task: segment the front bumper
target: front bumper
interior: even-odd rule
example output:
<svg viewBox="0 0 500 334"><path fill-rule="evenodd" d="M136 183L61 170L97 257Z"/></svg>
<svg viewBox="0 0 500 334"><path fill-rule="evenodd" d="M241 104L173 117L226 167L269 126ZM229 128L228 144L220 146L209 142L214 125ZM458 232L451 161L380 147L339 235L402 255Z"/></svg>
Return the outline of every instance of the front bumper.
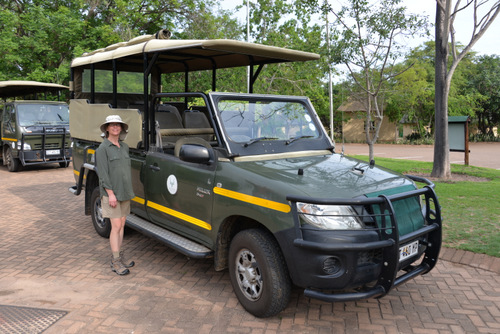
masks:
<svg viewBox="0 0 500 334"><path fill-rule="evenodd" d="M71 148L67 148L63 150L61 149L57 149L62 153L49 155L43 150L32 150L28 151L23 150L19 152L19 157L23 164L24 165L36 164L51 163L64 162L69 163L71 160L72 152Z"/></svg>
<svg viewBox="0 0 500 334"><path fill-rule="evenodd" d="M72 156L72 150L70 146L70 142L66 140L69 136L64 127L60 128L54 128L48 129L44 127L41 132L33 133L23 133L20 143L20 148L18 152L18 156L23 166L30 165L50 163L62 163L69 164ZM37 141L37 147L31 150L24 150L24 144L28 139Z"/></svg>
<svg viewBox="0 0 500 334"><path fill-rule="evenodd" d="M305 287L305 296L329 302L356 300L374 297L382 297L395 287L407 281L430 271L436 265L441 245L441 216L439 204L431 182L422 178L408 176L415 181L426 183L424 188L393 195L381 195L377 197L346 200L342 199L316 199L291 196L286 198L291 202L294 219L294 231L289 231L287 237L294 241L285 252L285 256L292 257L296 266L289 266L290 274L296 285ZM296 206L296 202L304 202L327 205L348 205L359 208L379 208L375 210L369 210L360 215L368 216L377 221L377 225L360 230L338 231L330 231L314 229L302 224ZM393 203L412 197L421 197L425 204L422 210L424 221L423 226L404 235L400 235L399 227ZM418 240L418 250L415 255L400 261L400 248Z"/></svg>

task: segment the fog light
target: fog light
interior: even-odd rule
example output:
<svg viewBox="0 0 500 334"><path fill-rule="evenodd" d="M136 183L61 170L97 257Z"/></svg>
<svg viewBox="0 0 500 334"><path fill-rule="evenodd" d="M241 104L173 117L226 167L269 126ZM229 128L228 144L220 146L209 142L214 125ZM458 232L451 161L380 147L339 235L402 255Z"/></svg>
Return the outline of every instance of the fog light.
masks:
<svg viewBox="0 0 500 334"><path fill-rule="evenodd" d="M323 265L323 270L326 274L331 275L337 274L341 270L342 266L341 260L337 257L329 257L324 260Z"/></svg>

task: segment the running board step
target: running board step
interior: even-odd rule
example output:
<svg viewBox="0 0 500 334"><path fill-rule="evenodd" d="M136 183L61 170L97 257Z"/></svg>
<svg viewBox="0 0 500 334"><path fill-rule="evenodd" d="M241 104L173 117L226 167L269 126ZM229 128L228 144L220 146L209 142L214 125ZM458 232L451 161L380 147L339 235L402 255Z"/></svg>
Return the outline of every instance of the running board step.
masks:
<svg viewBox="0 0 500 334"><path fill-rule="evenodd" d="M213 257L213 251L207 247L156 225L146 220L135 215L132 214L127 216L126 225L144 234L157 239L179 252L191 258L208 258Z"/></svg>

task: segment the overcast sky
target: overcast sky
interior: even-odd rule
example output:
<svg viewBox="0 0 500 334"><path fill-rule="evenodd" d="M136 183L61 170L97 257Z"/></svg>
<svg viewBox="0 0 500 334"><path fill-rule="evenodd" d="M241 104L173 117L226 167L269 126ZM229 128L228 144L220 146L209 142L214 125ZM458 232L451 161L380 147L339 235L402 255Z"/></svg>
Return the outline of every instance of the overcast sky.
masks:
<svg viewBox="0 0 500 334"><path fill-rule="evenodd" d="M473 46L473 50L482 55L500 55L500 17L497 17L495 21L477 43ZM469 43L473 27L473 17L471 11L461 13L456 19L454 26L456 31L457 40L464 45ZM435 0L403 0L404 5L406 6L409 12L427 15L429 18L429 22L433 24L435 19L436 4ZM247 1L241 0L221 0L222 7L226 9L233 9L238 5ZM246 8L242 8L238 14L238 16L242 22L246 22ZM341 0L328 0L331 5L340 8ZM426 40L415 41L413 47L420 45ZM434 30L431 28L431 39L434 39Z"/></svg>
<svg viewBox="0 0 500 334"><path fill-rule="evenodd" d="M497 17L493 23L481 38L473 47L473 51L475 51L482 55L500 55L500 17ZM464 45L469 43L473 29L473 15L472 11L466 11L459 14L455 20L454 25L456 32L457 40ZM404 0L405 5L410 12L424 14L429 16L429 21L434 24L435 20L436 4L435 0ZM434 38L434 31L432 31L432 38ZM453 4L457 3L453 0Z"/></svg>

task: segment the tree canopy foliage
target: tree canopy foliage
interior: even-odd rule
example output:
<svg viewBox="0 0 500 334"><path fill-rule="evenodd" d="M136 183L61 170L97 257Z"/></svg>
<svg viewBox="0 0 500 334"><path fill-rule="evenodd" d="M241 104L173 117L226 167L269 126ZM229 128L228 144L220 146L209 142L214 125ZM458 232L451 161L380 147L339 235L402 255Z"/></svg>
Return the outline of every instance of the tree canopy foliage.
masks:
<svg viewBox="0 0 500 334"><path fill-rule="evenodd" d="M386 95L387 109L387 114L391 121L397 121L405 118L417 125L415 129L421 136L434 131L434 53L435 43L430 41L412 50L398 66L409 67L407 71L402 73L391 80L391 83ZM457 116L466 115L475 118L482 112L483 106L481 102L484 98L478 90L479 82L478 72L483 66L484 59L491 57L479 57L472 51L462 59L462 66L457 67L450 88L448 108L450 115Z"/></svg>
<svg viewBox="0 0 500 334"><path fill-rule="evenodd" d="M493 55L489 56L482 56L477 59L471 76L471 80L468 80L468 89L477 92L477 104L476 113L478 128L482 134L490 137L494 136L493 127L500 125L500 58L498 55Z"/></svg>
<svg viewBox="0 0 500 334"><path fill-rule="evenodd" d="M188 1L128 0L60 0L56 1L32 0L0 0L0 55L4 61L0 65L0 80L10 80L19 79L61 83L68 82L70 61L83 53L144 34L153 34L161 29L166 28L178 34L177 38L240 38L241 30L235 19L230 18L229 13L217 8L214 1L192 0Z"/></svg>

